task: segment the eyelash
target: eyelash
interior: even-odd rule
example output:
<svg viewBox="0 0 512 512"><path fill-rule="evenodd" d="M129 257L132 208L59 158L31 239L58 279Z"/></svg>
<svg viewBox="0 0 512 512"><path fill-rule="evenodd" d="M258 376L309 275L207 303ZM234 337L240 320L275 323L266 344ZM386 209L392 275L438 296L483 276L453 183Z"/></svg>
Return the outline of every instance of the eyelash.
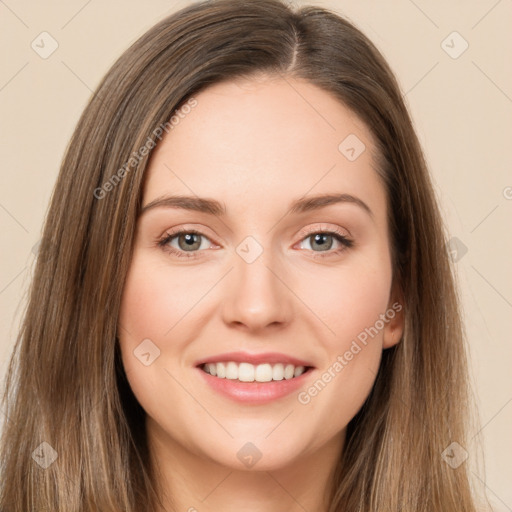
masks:
<svg viewBox="0 0 512 512"><path fill-rule="evenodd" d="M166 233L162 238L157 241L157 245L165 251L170 253L178 257L193 258L198 257L198 251L190 252L176 250L168 245L169 242L181 234L196 234L208 239L208 237L202 233L193 229L181 228L171 233ZM325 255L321 252L314 252L313 259L331 257L337 255L354 246L354 241L350 239L337 230L315 230L304 234L300 242L316 234L321 234L332 235L344 247L333 251L325 251Z"/></svg>

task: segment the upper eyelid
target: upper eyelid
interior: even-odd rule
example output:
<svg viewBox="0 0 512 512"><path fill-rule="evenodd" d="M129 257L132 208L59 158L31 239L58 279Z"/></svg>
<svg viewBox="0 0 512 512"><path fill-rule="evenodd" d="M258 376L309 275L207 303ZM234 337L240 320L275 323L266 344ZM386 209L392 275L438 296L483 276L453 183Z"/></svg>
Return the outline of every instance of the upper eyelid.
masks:
<svg viewBox="0 0 512 512"><path fill-rule="evenodd" d="M338 227L340 226L330 227L325 224L327 223L320 223L321 225L317 228L305 228L300 230L298 236L302 236L301 241L305 237L310 236L311 234L328 232L329 233L336 233L351 239L352 236L348 230L349 229ZM343 230L347 233L342 233Z"/></svg>

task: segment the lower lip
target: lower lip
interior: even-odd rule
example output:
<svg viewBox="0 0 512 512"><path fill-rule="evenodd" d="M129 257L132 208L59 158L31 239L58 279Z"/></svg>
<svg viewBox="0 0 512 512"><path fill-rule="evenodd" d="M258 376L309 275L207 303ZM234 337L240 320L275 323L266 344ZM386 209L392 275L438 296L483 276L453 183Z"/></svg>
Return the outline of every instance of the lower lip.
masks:
<svg viewBox="0 0 512 512"><path fill-rule="evenodd" d="M311 368L298 377L290 379L284 379L280 381L260 382L241 382L237 380L215 377L204 371L200 368L196 368L200 373L207 384L216 391L236 401L248 404L258 404L267 403L284 397L296 391L302 386L309 377L313 369Z"/></svg>

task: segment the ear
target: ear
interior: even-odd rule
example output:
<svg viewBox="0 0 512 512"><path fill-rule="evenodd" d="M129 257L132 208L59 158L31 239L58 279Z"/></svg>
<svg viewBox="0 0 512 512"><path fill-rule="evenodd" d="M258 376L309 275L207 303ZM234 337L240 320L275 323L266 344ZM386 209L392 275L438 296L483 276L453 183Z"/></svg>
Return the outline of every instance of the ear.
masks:
<svg viewBox="0 0 512 512"><path fill-rule="evenodd" d="M392 287L392 288L388 305L385 315L388 320L385 324L383 336L383 349L389 348L397 344L401 340L404 330L404 320L405 316L404 311L404 304L403 293L396 280Z"/></svg>

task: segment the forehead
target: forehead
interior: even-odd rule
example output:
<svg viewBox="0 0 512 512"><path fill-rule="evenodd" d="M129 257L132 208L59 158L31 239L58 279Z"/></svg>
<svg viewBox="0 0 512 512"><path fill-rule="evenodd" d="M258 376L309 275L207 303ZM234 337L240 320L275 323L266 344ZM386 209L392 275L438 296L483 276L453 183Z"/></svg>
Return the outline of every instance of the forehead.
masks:
<svg viewBox="0 0 512 512"><path fill-rule="evenodd" d="M147 203L164 194L193 194L223 199L229 211L240 212L252 204L257 206L285 203L304 195L337 192L364 196L364 201L373 204L372 209L384 211L386 201L384 188L375 169L373 136L361 120L334 96L307 82L288 78L263 78L225 82L213 85L195 96L198 105L181 116L178 124L164 136L153 152L148 168L143 203Z"/></svg>

